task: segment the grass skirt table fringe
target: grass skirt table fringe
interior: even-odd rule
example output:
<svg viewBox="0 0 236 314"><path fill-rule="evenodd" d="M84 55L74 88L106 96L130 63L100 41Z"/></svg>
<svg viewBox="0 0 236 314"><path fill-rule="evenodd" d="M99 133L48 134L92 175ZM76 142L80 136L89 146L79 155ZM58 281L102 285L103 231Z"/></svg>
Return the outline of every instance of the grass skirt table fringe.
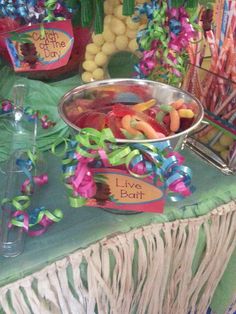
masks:
<svg viewBox="0 0 236 314"><path fill-rule="evenodd" d="M206 313L218 283L223 274L232 253L236 245L236 203L233 201L228 204L217 208L209 214L198 218L182 220L160 224L154 224L103 240L83 250L79 250L69 256L58 261L46 267L40 271L8 285L0 288L0 307L3 313L10 314L58 314L91 314L95 313L104 314L146 314L187 314ZM196 252L201 238L205 242L198 261L196 265Z"/></svg>

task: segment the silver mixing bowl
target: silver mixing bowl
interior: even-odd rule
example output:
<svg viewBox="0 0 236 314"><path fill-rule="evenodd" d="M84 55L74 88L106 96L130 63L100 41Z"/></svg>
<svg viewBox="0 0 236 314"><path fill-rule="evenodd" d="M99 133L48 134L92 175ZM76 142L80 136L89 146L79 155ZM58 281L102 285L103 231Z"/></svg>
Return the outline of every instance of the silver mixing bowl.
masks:
<svg viewBox="0 0 236 314"><path fill-rule="evenodd" d="M199 126L202 120L204 113L203 108L199 100L187 92L163 83L148 80L130 79L111 79L107 80L94 82L79 86L71 90L62 97L58 106L59 113L61 117L74 131L79 132L80 128L70 121L67 115L68 108L76 108L76 100L81 98L86 99L92 98L109 103L114 102L119 102L131 104L146 101L152 98L156 98L157 104L169 104L181 98L184 102L194 104L196 112L192 125L187 129L183 131L167 137L163 139L151 139L141 140L117 139L117 143L148 143L161 142L165 140L169 140L173 149L177 150L181 147L187 135Z"/></svg>

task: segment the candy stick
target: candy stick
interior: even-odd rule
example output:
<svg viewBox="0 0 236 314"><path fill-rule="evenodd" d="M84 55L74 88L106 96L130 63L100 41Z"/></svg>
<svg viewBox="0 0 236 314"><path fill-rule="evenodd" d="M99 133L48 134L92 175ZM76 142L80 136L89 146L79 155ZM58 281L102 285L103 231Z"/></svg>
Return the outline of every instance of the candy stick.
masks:
<svg viewBox="0 0 236 314"><path fill-rule="evenodd" d="M217 46L219 47L219 41L221 33L221 29L223 14L224 0L220 0L217 2L216 11L216 15L215 19L216 23L216 29L215 34Z"/></svg>
<svg viewBox="0 0 236 314"><path fill-rule="evenodd" d="M221 105L214 113L217 115L219 115L228 104L235 96L236 98L236 89L232 91L232 92L227 98Z"/></svg>
<svg viewBox="0 0 236 314"><path fill-rule="evenodd" d="M233 109L224 115L223 114L222 119L228 120L235 112L236 114L236 108L234 109Z"/></svg>
<svg viewBox="0 0 236 314"><path fill-rule="evenodd" d="M227 31L227 27L229 19L229 1L227 0L224 1L223 10L222 19L221 30L219 42L219 47L218 49L220 50L223 44Z"/></svg>
<svg viewBox="0 0 236 314"><path fill-rule="evenodd" d="M218 70L220 70L224 68L225 61L227 60L227 53L229 49L231 40L227 39L224 43L218 59L214 72L218 74ZM212 75L212 77L214 76L213 83L211 79L212 86L211 84L211 87L214 92L215 90L215 94L219 91L217 91L220 87L220 92L221 92L223 96L226 93L222 84L222 78L220 78L216 76ZM217 98L217 95L216 95L214 96L213 97L213 104L210 108L211 112L215 110L215 106L214 105ZM205 92L206 94L206 89ZM217 84L218 83L220 84ZM209 86L208 87L209 89Z"/></svg>
<svg viewBox="0 0 236 314"><path fill-rule="evenodd" d="M216 43L214 35L212 31L207 31L206 33L206 37L208 42L211 53L212 59L210 71L213 72L212 69L212 67L214 71L213 65L216 64L218 57L218 53L216 47ZM205 97L209 90L209 86L211 85L211 82L213 78L211 74L209 72L208 76L207 74L204 81L206 82L205 88L203 88L203 96Z"/></svg>

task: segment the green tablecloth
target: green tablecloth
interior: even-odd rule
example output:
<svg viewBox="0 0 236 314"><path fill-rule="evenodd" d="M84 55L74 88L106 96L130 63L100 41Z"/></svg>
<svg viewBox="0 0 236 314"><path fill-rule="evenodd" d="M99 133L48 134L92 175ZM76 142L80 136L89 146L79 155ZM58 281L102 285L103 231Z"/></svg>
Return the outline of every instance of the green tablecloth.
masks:
<svg viewBox="0 0 236 314"><path fill-rule="evenodd" d="M49 184L43 187L38 194L34 195L34 204L38 206L45 206L50 209L61 208L64 213L64 218L61 222L50 227L47 233L40 237L32 238L26 238L25 249L23 254L15 258L9 259L0 258L1 269L0 274L0 287L32 273L57 260L81 248L85 248L101 239L153 223L165 222L196 217L207 214L216 207L236 199L236 193L235 176L226 176L208 165L188 151L183 151L186 158L186 163L193 171L193 180L196 190L193 195L185 200L175 204L167 203L165 214L154 214L114 215L98 208L83 208L73 209L69 207L61 177L60 161L46 152L48 163ZM51 113L58 119L56 106L59 96L79 83L79 78L78 77L49 85L39 82L34 82L24 79L30 86L31 95L29 99L34 103L34 97L43 101L42 109L47 107L47 101ZM231 280L236 273L236 258L235 253L231 259L228 268L219 285L212 303L213 309L221 314L227 306L236 290L236 280ZM11 76L6 82L2 76L2 83L1 94L5 90L8 96L10 88L17 78ZM200 257L202 248L200 242L196 256L196 260ZM0 190L3 191L3 176L0 177ZM67 131L64 123L60 122L61 130ZM55 92L51 94L52 86Z"/></svg>

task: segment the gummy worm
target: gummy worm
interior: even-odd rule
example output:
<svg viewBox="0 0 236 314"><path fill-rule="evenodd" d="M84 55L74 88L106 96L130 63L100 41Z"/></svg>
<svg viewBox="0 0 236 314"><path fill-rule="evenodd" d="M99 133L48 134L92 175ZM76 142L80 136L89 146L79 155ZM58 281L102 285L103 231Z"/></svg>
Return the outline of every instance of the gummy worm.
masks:
<svg viewBox="0 0 236 314"><path fill-rule="evenodd" d="M180 118L177 110L175 109L174 109L169 113L170 117L170 130L173 132L177 132L180 126Z"/></svg>

